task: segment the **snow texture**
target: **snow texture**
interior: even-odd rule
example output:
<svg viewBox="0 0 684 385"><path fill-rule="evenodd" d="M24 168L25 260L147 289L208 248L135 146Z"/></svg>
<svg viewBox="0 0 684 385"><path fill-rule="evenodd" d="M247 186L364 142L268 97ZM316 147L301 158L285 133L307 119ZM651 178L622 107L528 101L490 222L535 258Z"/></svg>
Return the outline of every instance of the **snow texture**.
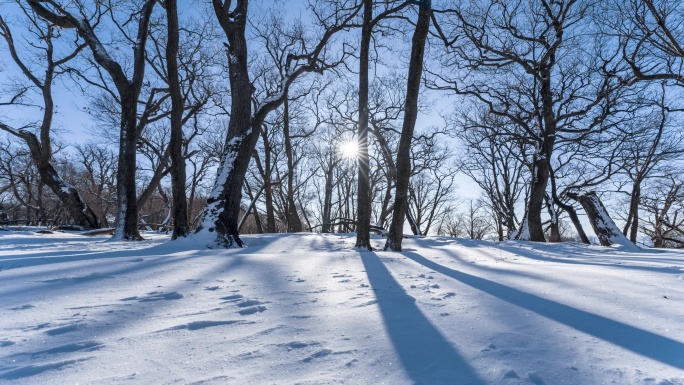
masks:
<svg viewBox="0 0 684 385"><path fill-rule="evenodd" d="M0 232L0 384L341 384L604 384L684 385L684 251L642 250L634 251L570 243L546 244L512 241L497 243L440 237L406 238L403 253L355 251L353 234L278 234L243 237L250 246L242 249L196 249L191 240L168 242L168 236L145 232L143 242L106 242L107 237L86 237L76 233L37 234L29 230ZM372 237L373 247L382 248L383 238Z"/></svg>

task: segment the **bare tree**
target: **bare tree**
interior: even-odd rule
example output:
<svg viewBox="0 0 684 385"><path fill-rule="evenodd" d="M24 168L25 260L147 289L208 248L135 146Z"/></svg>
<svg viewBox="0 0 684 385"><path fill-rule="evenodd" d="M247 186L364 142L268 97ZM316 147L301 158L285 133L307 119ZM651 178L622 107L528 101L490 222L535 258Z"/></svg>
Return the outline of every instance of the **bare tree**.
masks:
<svg viewBox="0 0 684 385"><path fill-rule="evenodd" d="M359 52L359 69L358 126L357 130L358 152L357 158L358 164L358 180L357 213L356 240L355 247L371 251L370 238L370 231L372 204L372 193L370 179L370 165L368 135L369 113L369 85L370 47L374 28L379 22L404 8L409 2L396 2L390 1L376 2L385 7L378 15L374 16L373 12L374 0L363 0L364 9Z"/></svg>
<svg viewBox="0 0 684 385"><path fill-rule="evenodd" d="M671 81L680 86L684 86L684 74L682 70L684 62L684 31L681 27L681 21L684 16L684 5L678 0L613 0L601 3L602 9L598 14L603 33L608 36L612 36L617 44L611 44L605 47L613 66L605 68L609 74L617 77L625 84L633 84L640 81ZM618 52L610 51L617 46Z"/></svg>
<svg viewBox="0 0 684 385"><path fill-rule="evenodd" d="M621 168L631 183L631 187L629 193L630 203L625 225L623 231L624 236L629 233L629 239L636 244L639 227L639 206L641 202L641 194L642 186L646 180L655 176L661 176L658 169L669 163L676 161L681 158L684 153L684 137L671 128L673 117L665 103L665 89L663 85L660 101L656 101L656 105L641 114L644 114L630 121L628 126L629 134L626 139L619 157Z"/></svg>
<svg viewBox="0 0 684 385"><path fill-rule="evenodd" d="M445 222L441 223L438 234L445 234L452 237L466 237L471 239L480 240L484 239L487 234L492 230L492 225L487 221L485 213L485 206L483 200L471 200L468 201L465 211L451 213Z"/></svg>
<svg viewBox="0 0 684 385"><path fill-rule="evenodd" d="M397 174L396 172L395 200L392 221L384 250L400 251L403 237L403 226L408 206L408 189L411 170L410 157L410 152L413 135L418 112L418 98L422 73L424 52L429 29L431 12L431 0L422 0L419 5L418 18L412 41L411 53L408 74L406 93L406 102L404 112L404 122L396 160Z"/></svg>
<svg viewBox="0 0 684 385"><path fill-rule="evenodd" d="M511 238L517 231L519 223L516 213L516 207L520 202L525 189L524 181L527 177L526 162L528 147L523 141L513 140L508 136L499 134L511 130L500 127L508 123L503 119L485 111L474 116L467 114L463 114L463 121L453 122L452 126L460 126L464 129L455 132L464 144L464 153L458 161L459 169L477 183L484 193L496 220L497 233L499 241Z"/></svg>
<svg viewBox="0 0 684 385"><path fill-rule="evenodd" d="M94 60L108 73L116 88L121 104L120 134L117 182L117 213L114 239L142 240L138 228L138 209L136 195L136 142L138 137L137 124L137 105L145 74L145 52L151 15L156 1L146 0L133 16L138 20L137 37L133 46L133 60L132 77L128 77L121 64L112 57L95 32L93 23L97 24L105 11L102 5L96 4L94 16L85 17L87 7L77 4L75 11L68 11L66 7L54 0L27 0L29 4L39 16L62 28L75 29L91 50Z"/></svg>
<svg viewBox="0 0 684 385"><path fill-rule="evenodd" d="M59 174L53 164L53 154L51 134L55 109L52 87L56 78L63 73L63 66L75 57L86 45L78 40L74 42L74 48L61 55L56 54L54 40L60 37L58 27L52 23L42 21L29 9L19 2L19 6L24 17L23 21L30 25L29 32L36 41L31 41L30 46L34 52L20 52L16 44L10 27L0 14L0 34L6 42L10 56L32 87L36 88L42 97L42 116L38 131L38 136L26 127L19 129L13 128L6 124L0 122L0 128L25 142L40 176L41 183L47 186L60 200L67 209L74 223L85 228L97 228L99 224L96 216L75 187L64 180ZM29 59L34 54L39 56L39 59ZM37 64L42 71L33 69Z"/></svg>
<svg viewBox="0 0 684 385"><path fill-rule="evenodd" d="M650 237L654 247L660 248L667 247L673 247L680 248L684 247L684 184L679 176L682 170L672 169L670 174L661 178L649 182L642 196L642 205L646 214L644 220L640 222L640 229L645 234Z"/></svg>
<svg viewBox="0 0 684 385"><path fill-rule="evenodd" d="M440 33L447 46L454 48L454 55L446 55L442 63L447 68L466 67L463 81L456 81L448 76L436 74L439 80L436 88L449 89L459 94L467 95L486 107L490 113L506 120L515 131L502 133L509 139L516 138L534 148L531 161L530 186L526 212L519 234L520 239L544 241L542 215L555 149L564 142L581 142L601 128L605 120L613 112L617 98L613 93L617 86L603 72L604 63L591 53L598 43L587 37L586 30L592 27L587 16L591 10L592 2L579 0L550 1L546 0L502 2L472 0L444 13L458 20L449 34ZM453 38L458 35L463 37L458 44ZM445 20L443 27L452 22Z"/></svg>
<svg viewBox="0 0 684 385"><path fill-rule="evenodd" d="M286 56L279 88L273 93L264 95L262 99L255 103L256 107L252 109L255 87L250 78L248 63L248 49L245 35L248 17L248 0L236 0L234 7L232 1L213 0L212 4L217 18L228 40L227 52L231 94L231 110L227 133L225 151L220 164L215 187L209 197L200 231L212 233L210 242L223 247L244 246L238 234L237 222L240 209L242 187L251 156L256 144L264 120L269 113L282 105L293 82L303 75L312 72L319 72L337 64L324 61L328 54L328 43L335 34L348 28L360 10L356 3L349 7L347 2L340 2L330 15L313 9L317 25L321 27L322 33L313 45L305 36L295 37L299 44Z"/></svg>

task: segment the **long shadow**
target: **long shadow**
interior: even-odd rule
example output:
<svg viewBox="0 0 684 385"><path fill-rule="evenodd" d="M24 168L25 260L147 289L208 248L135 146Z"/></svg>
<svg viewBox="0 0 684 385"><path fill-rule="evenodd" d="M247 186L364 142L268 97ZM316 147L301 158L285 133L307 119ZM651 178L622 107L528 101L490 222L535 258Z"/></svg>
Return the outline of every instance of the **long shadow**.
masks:
<svg viewBox="0 0 684 385"><path fill-rule="evenodd" d="M403 254L408 258L424 266L512 304L534 312L540 315L629 350L635 353L674 367L684 370L684 343L604 317L565 305L491 281L451 269L431 261L415 253L407 252Z"/></svg>
<svg viewBox="0 0 684 385"><path fill-rule="evenodd" d="M375 253L371 252L360 253L371 286L375 292L376 298L388 333L404 368L414 383L419 384L484 384L470 366L440 332L436 329L415 304L415 299L405 293L401 287Z"/></svg>
<svg viewBox="0 0 684 385"><path fill-rule="evenodd" d="M594 262L585 259L579 260L575 260L564 258L554 258L546 256L551 252L556 255L563 256L555 250L540 250L521 248L516 248L509 243L489 242L459 238L449 242L437 239L437 241L429 239L421 240L422 244L429 247L433 246L457 245L467 247L479 247L486 246L500 251L517 255L521 257L541 261L575 265L584 265L604 267L612 267L624 269L647 271L670 274L681 274L683 271L677 268L645 266L618 264L602 263ZM647 254L660 254L665 253L661 250L645 249L640 252ZM666 259L671 263L683 263L683 259ZM458 256L458 254L451 250L443 249L446 253ZM534 245L538 247L552 245ZM625 261L633 261L636 260L632 258ZM640 260L648 263L648 260ZM660 261L665 261L661 258Z"/></svg>
<svg viewBox="0 0 684 385"><path fill-rule="evenodd" d="M681 274L682 270L674 268L664 267L643 266L616 264L591 262L584 260L574 260L562 258L550 258L531 250L521 249L517 249L513 252L510 248L506 248L500 245L493 244L492 247L508 253L513 253L522 257L535 260L560 263L564 264L583 265L606 267L624 269L647 271L670 274Z"/></svg>

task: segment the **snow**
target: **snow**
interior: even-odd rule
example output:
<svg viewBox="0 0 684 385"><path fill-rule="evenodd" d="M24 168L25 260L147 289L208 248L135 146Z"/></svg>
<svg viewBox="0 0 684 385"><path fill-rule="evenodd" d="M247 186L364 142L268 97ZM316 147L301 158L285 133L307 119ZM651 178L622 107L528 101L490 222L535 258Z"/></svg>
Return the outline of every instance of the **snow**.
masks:
<svg viewBox="0 0 684 385"><path fill-rule="evenodd" d="M243 236L249 247L241 249L207 249L191 239L169 242L167 236L148 232L142 242L107 242L107 237L87 237L74 233L39 234L27 231L0 231L0 384L73 383L112 384L334 384L684 384L684 252L657 250L632 251L571 243L552 244L512 241L497 243L440 237L408 238L403 241L404 252L362 252L354 249L354 234L290 234ZM374 236L374 247L381 248L384 240Z"/></svg>
<svg viewBox="0 0 684 385"><path fill-rule="evenodd" d="M596 219L599 227L608 229L608 233L610 234L608 241L612 244L620 247L628 251L635 251L640 248L637 246L624 236L617 226L613 221L598 197L595 195L588 195L584 192L580 192L590 198L597 210L598 216Z"/></svg>

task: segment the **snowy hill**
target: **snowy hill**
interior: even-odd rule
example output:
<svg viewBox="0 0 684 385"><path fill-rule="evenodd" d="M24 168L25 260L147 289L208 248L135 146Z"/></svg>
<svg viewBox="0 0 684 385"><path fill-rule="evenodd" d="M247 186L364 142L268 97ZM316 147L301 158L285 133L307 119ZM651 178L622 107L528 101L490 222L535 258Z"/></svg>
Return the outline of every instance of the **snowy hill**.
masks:
<svg viewBox="0 0 684 385"><path fill-rule="evenodd" d="M167 242L167 238L146 233L148 240L140 243L114 242L72 234L37 234L17 231L0 233L0 383L25 384L435 384L684 384L684 252L649 250L634 252L572 244L495 243L436 237L405 240L403 253L355 251L352 235L297 234L245 236L249 248L226 250L196 250L193 241Z"/></svg>

